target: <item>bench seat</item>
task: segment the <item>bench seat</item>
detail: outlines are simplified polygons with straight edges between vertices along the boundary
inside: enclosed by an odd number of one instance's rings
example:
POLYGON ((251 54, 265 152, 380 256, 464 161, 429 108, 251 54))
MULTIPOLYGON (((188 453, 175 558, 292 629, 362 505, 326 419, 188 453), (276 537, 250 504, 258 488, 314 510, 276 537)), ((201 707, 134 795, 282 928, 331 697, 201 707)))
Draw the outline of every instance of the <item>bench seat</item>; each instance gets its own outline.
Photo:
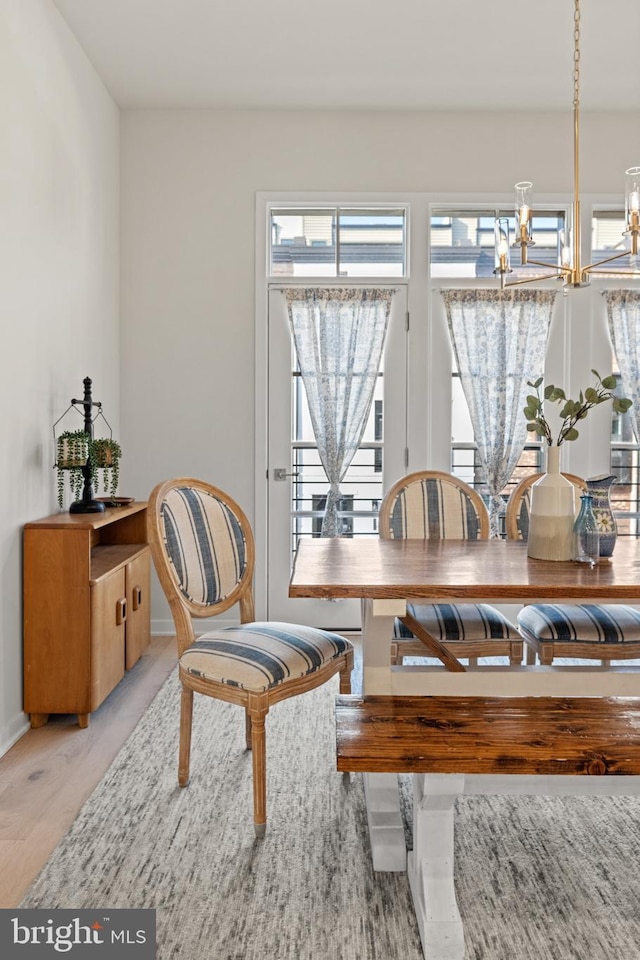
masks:
POLYGON ((463 697, 441 696, 420 697, 368 696, 338 696, 336 704, 337 769, 344 772, 401 773, 592 775, 640 775, 640 698, 463 697))

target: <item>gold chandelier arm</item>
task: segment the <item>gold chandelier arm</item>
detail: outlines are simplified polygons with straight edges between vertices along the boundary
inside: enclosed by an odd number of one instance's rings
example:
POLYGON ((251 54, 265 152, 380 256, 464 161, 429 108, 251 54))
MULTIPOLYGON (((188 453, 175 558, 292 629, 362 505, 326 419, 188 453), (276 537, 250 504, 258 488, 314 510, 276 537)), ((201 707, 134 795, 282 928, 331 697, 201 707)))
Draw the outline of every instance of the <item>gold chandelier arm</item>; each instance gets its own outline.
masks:
POLYGON ((558 267, 558 272, 542 275, 538 275, 510 281, 505 280, 505 274, 501 274, 501 289, 504 289, 508 287, 527 284, 547 280, 558 280, 563 279, 563 275, 558 267))
MULTIPOLYGON (((559 264, 554 267, 557 276, 561 277, 571 272, 571 267, 565 266, 559 264)), ((539 266, 545 268, 549 268, 550 264, 546 262, 528 258, 527 261, 527 265, 532 265, 539 266)))
MULTIPOLYGON (((588 273, 592 272, 603 265, 630 255, 630 250, 624 250, 619 253, 597 261, 583 268, 583 273, 588 273)), ((631 275, 638 277, 639 273, 633 271, 631 275)))
POLYGON ((602 271, 600 272, 594 271, 592 275, 603 277, 608 277, 614 279, 627 276, 635 278, 636 280, 640 280, 640 272, 636 271, 622 270, 616 270, 614 271, 602 271))

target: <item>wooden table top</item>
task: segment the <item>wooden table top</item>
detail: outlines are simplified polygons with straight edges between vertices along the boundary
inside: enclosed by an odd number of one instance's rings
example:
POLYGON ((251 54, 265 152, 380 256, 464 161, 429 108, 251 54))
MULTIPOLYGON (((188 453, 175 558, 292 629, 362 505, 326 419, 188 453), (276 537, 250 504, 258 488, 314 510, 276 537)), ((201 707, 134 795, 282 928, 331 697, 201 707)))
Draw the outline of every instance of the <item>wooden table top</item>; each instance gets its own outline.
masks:
POLYGON ((289 597, 397 599, 448 601, 538 602, 543 601, 640 602, 640 542, 634 538, 619 538, 612 558, 592 567, 580 563, 544 561, 528 558, 526 542, 494 539, 473 541, 439 540, 386 540, 373 538, 300 539, 289 589, 289 597))

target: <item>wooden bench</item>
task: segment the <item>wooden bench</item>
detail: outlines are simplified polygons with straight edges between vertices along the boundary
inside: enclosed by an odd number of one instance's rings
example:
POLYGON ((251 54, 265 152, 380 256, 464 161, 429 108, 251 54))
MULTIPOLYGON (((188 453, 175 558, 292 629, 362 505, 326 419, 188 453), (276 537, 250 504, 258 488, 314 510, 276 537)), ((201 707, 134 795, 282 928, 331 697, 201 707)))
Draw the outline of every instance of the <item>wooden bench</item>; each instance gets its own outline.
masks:
POLYGON ((337 765, 340 771, 363 772, 497 774, 640 775, 640 698, 447 697, 339 696, 336 703, 337 765))
MULTIPOLYGON (((454 805, 461 794, 572 795, 640 794, 640 698, 462 697, 338 696, 336 707, 337 764, 340 771, 368 773, 364 792, 383 788, 371 785, 377 774, 410 772, 413 776, 413 849, 407 856, 407 871, 423 949, 426 960, 464 960, 464 933, 454 887, 454 805)), ((384 803, 371 804, 369 794, 367 805, 370 837, 375 831, 382 849, 386 830, 397 831, 393 815, 386 812, 384 803)))

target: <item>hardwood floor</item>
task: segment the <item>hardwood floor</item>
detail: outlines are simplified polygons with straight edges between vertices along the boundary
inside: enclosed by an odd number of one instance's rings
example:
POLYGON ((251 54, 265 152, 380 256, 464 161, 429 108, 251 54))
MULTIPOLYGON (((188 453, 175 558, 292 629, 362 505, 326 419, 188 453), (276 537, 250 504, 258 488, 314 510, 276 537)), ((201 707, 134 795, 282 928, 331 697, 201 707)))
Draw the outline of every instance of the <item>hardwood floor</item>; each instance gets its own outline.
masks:
POLYGON ((91 717, 88 728, 80 729, 74 716, 53 716, 44 727, 29 730, 0 760, 0 908, 16 907, 27 889, 75 818, 80 808, 92 791, 170 673, 176 662, 176 650, 174 637, 153 638, 148 649, 107 699, 91 717))

